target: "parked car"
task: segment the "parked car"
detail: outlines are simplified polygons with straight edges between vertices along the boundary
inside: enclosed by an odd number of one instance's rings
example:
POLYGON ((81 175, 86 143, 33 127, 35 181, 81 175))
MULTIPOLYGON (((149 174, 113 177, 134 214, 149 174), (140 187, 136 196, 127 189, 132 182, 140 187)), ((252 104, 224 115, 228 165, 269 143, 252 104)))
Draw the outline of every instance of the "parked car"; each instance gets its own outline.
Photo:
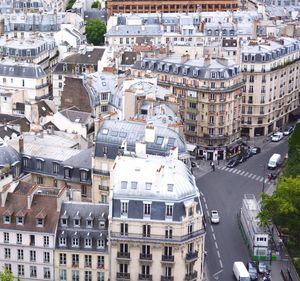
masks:
POLYGON ((211 213, 211 223, 216 224, 217 224, 221 221, 220 220, 219 214, 217 210, 212 210, 211 213))
POLYGON ((259 147, 251 147, 250 150, 253 155, 259 154, 261 152, 261 148, 259 147))
POLYGON ((233 158, 235 159, 231 159, 227 164, 227 167, 230 168, 232 168, 238 165, 239 164, 239 160, 237 158, 233 158))
POLYGON ((273 134, 271 138, 271 141, 274 142, 279 142, 282 138, 283 140, 283 133, 281 132, 277 132, 273 134))
POLYGON ((242 154, 245 158, 246 159, 247 159, 253 156, 253 154, 252 154, 250 149, 247 149, 243 151, 242 154))
POLYGON ((286 137, 287 136, 290 135, 293 131, 294 130, 293 126, 289 126, 291 127, 286 128, 283 133, 286 137))
POLYGON ((267 265, 265 262, 259 261, 258 268, 259 273, 267 273, 268 272, 267 265))
POLYGON ((251 280, 257 280, 258 278, 258 273, 256 265, 252 262, 248 262, 247 265, 247 267, 250 277, 251 280))

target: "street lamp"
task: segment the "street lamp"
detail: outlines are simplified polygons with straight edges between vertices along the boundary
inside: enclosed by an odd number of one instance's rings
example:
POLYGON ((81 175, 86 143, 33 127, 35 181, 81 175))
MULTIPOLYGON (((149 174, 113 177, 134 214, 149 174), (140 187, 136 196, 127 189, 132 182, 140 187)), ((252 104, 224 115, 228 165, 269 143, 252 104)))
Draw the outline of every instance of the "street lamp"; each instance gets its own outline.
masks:
POLYGON ((264 193, 265 187, 265 163, 263 166, 263 180, 262 193, 264 193))

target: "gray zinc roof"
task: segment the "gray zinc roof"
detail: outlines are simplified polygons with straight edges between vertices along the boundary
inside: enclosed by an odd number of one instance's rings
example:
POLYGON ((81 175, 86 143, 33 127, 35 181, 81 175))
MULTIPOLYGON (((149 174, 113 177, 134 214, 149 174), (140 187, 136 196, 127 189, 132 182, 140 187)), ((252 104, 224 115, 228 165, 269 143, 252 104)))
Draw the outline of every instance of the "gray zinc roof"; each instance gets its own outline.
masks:
POLYGON ((35 79, 40 78, 46 76, 46 74, 42 68, 38 65, 24 63, 20 63, 18 64, 14 62, 1 62, 0 65, 0 76, 13 77, 14 77, 34 78, 35 79))
POLYGON ((13 148, 5 143, 1 141, 0 142, 0 167, 2 166, 9 165, 9 166, 13 164, 14 162, 19 161, 20 161, 20 156, 18 152, 13 148))
POLYGON ((82 168, 91 169, 91 161, 94 148, 91 148, 84 150, 73 156, 61 163, 65 166, 77 167, 82 168))

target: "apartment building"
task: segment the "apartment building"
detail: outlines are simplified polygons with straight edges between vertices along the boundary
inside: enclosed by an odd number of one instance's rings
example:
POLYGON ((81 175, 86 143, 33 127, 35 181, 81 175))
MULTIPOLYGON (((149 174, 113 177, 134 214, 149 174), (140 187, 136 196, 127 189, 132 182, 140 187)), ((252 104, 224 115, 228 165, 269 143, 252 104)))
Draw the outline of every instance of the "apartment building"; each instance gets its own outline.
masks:
POLYGON ((289 120, 289 114, 295 110, 299 105, 299 72, 300 44, 299 40, 290 38, 280 38, 276 41, 267 40, 263 41, 255 41, 243 48, 242 53, 242 68, 245 85, 243 88, 242 101, 242 118, 241 120, 242 134, 249 137, 264 136, 276 131, 284 126, 289 120))
POLYGON ((174 156, 167 157, 146 155, 146 146, 140 146, 139 151, 134 157, 130 155, 118 156, 114 162, 111 174, 110 220, 110 257, 111 263, 110 280, 203 280, 204 246, 205 231, 202 220, 203 216, 198 189, 195 180, 188 167, 174 156))
POLYGON ((101 204, 82 203, 74 202, 66 202, 62 204, 56 236, 55 265, 55 280, 65 281, 69 280, 102 281, 107 281, 109 277, 108 238, 108 219, 109 206, 101 204))
POLYGON ((151 154, 165 156, 176 151, 178 159, 187 163, 189 163, 189 156, 184 139, 175 131, 169 128, 156 126, 139 122, 111 120, 99 120, 96 122, 100 122, 98 131, 95 142, 95 152, 92 161, 93 202, 107 203, 109 197, 110 175, 110 171, 117 156, 126 152, 136 153, 136 143, 145 142, 147 154, 151 154))
POLYGON ((186 54, 180 57, 172 56, 161 58, 146 58, 136 63, 132 70, 132 74, 137 77, 144 77, 150 71, 157 74, 158 80, 158 84, 167 88, 177 97, 181 119, 184 121, 184 133, 187 141, 198 145, 198 155, 208 160, 220 160, 228 158, 239 152, 241 110, 240 108, 243 83, 240 68, 235 62, 224 58, 210 59, 208 55, 203 59, 190 59, 190 55, 186 54))
POLYGON ((13 182, 0 189, 1 198, 0 217, 0 268, 6 267, 12 272, 15 278, 19 277, 21 281, 38 280, 55 280, 54 275, 54 263, 55 233, 57 225, 60 203, 65 197, 64 189, 46 188, 43 189, 24 181, 13 182))
POLYGON ((189 1, 188 3, 184 1, 172 1, 170 0, 163 3, 156 1, 149 1, 145 0, 137 2, 137 3, 133 1, 124 3, 123 1, 117 0, 108 0, 107 3, 108 12, 110 16, 115 14, 122 13, 158 13, 156 12, 165 13, 169 13, 184 12, 182 13, 190 12, 205 11, 209 12, 218 11, 225 11, 230 10, 234 11, 238 9, 238 1, 234 0, 221 1, 217 0, 203 1, 189 1))

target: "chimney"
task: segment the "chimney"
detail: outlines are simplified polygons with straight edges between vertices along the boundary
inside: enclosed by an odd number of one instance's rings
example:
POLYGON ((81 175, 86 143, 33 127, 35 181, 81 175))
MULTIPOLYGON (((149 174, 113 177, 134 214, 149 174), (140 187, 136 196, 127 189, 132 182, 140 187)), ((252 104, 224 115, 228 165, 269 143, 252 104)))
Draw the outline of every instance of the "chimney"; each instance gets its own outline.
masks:
POLYGON ((19 139, 19 153, 23 153, 24 151, 24 140, 22 134, 19 139))
POLYGON ((204 66, 207 67, 210 65, 210 55, 205 55, 204 62, 204 66))
POLYGON ((147 142, 154 143, 155 139, 155 126, 154 128, 153 124, 147 124, 145 130, 145 141, 147 142))
POLYGON ((184 53, 181 57, 181 63, 183 64, 187 62, 190 58, 190 56, 187 52, 185 55, 184 53))

